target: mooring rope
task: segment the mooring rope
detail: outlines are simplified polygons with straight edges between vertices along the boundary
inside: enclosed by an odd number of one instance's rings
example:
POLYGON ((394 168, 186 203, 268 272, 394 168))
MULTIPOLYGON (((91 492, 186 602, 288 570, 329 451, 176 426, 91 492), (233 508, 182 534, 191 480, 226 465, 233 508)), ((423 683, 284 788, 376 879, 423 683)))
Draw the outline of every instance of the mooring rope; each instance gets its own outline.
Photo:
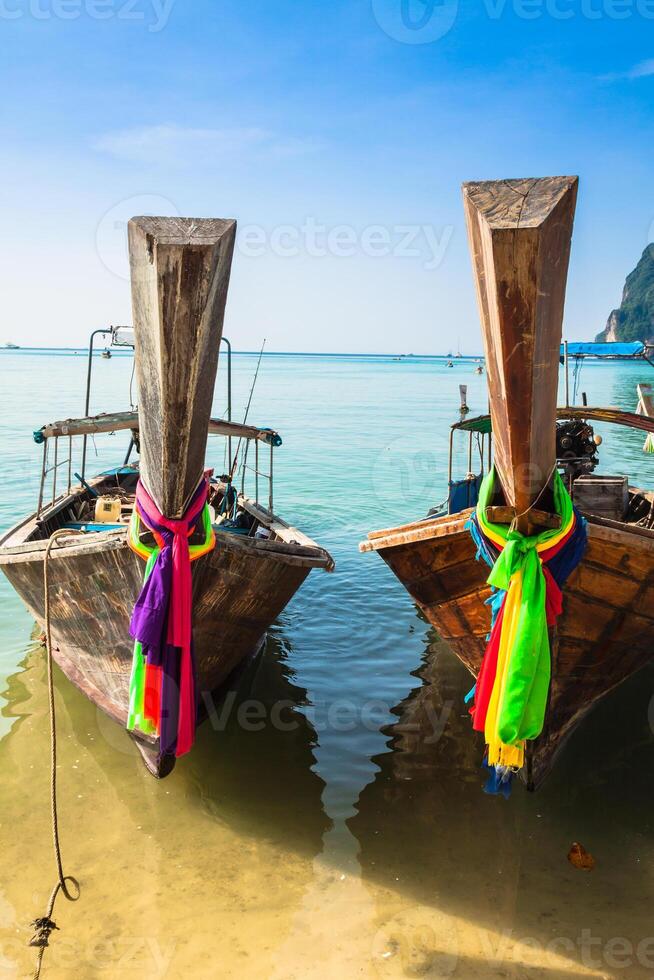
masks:
POLYGON ((56 723, 52 659, 49 582, 49 560, 52 548, 58 538, 67 535, 84 533, 71 529, 60 529, 51 535, 44 555, 44 580, 45 634, 49 705, 51 748, 51 776, 50 780, 52 832, 58 879, 51 893, 45 916, 38 918, 31 923, 36 931, 30 942, 30 946, 38 947, 38 957, 33 979, 39 980, 44 953, 49 944, 49 938, 52 931, 58 928, 52 917, 57 896, 60 890, 69 901, 74 902, 80 898, 80 884, 75 877, 68 875, 64 876, 58 826, 56 767, 57 752, 56 723), (69 883, 73 885, 76 894, 69 890, 69 883))

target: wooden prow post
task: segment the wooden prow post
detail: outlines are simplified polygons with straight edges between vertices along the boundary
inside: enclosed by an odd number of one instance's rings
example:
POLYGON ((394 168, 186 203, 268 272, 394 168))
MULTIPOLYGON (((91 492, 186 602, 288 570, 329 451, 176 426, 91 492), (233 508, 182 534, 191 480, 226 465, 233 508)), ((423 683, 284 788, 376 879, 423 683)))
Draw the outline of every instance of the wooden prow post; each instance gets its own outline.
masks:
POLYGON ((180 517, 203 473, 207 438, 236 230, 235 220, 150 217, 132 217, 128 227, 140 435, 140 476, 162 513, 170 518, 180 517))
POLYGON ((557 462, 555 430, 559 361, 566 282, 578 182, 577 176, 465 183, 463 189, 465 212, 484 341, 497 473, 508 505, 516 516, 517 526, 523 533, 533 533, 533 522, 528 513, 535 503, 544 511, 542 497, 557 462))

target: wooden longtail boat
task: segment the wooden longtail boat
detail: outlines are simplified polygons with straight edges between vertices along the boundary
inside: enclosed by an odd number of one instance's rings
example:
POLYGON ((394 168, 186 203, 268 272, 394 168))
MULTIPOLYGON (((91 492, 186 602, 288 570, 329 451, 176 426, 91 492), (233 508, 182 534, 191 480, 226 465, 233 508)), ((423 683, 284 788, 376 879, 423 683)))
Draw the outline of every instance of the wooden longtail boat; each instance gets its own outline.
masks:
MULTIPOLYGON (((123 726, 127 720, 130 675, 134 643, 129 632, 130 614, 143 583, 144 563, 127 545, 127 530, 139 474, 162 513, 173 518, 181 514, 203 475, 208 434, 229 440, 230 472, 220 479, 210 478, 208 497, 216 538, 216 548, 193 563, 194 640, 201 710, 211 708, 209 698, 262 643, 268 629, 313 568, 333 569, 331 555, 273 513, 273 450, 282 440, 270 429, 210 419, 235 232, 234 221, 154 218, 135 218, 129 224, 135 351, 139 398, 138 412, 71 419, 45 426, 34 435, 44 450, 38 509, 0 537, 0 567, 38 623, 44 625, 44 556, 51 534, 61 529, 84 532, 60 538, 50 555, 50 604, 54 659, 64 673, 92 702, 123 726), (91 479, 72 485, 74 449, 94 433, 128 431, 133 437, 124 465, 91 479), (254 447, 255 499, 245 495, 245 460, 240 493, 233 484, 232 444, 254 447), (269 459, 269 492, 265 504, 258 499, 265 458, 269 459), (63 464, 69 468, 66 489, 57 496, 57 478, 63 464), (98 516, 98 501, 105 501, 112 515, 108 523, 98 516), (140 444, 140 464, 129 464, 131 447, 140 444), (46 477, 52 476, 52 492, 46 497, 46 477), (60 441, 67 447, 67 459, 59 451, 60 441)), ((133 736, 150 771, 160 777, 171 771, 175 757, 160 754, 157 738, 134 732, 133 736)))
POLYGON ((544 731, 529 743, 522 775, 531 790, 544 779, 566 739, 590 708, 652 658, 654 631, 654 493, 628 486, 627 477, 608 478, 591 475, 598 462, 598 443, 591 422, 610 422, 652 433, 654 418, 613 409, 581 407, 556 408, 564 297, 578 179, 565 177, 464 184, 464 199, 486 354, 490 416, 462 421, 453 426, 450 447, 449 497, 444 509, 407 525, 371 532, 359 549, 379 552, 430 621, 474 676, 478 676, 490 626, 488 567, 477 559, 477 548, 466 526, 476 502, 484 467, 491 464, 491 442, 501 491, 489 509, 491 520, 531 534, 555 525, 550 481, 556 466, 562 471, 574 501, 589 523, 586 554, 565 585, 563 612, 550 635, 552 674, 544 731), (473 437, 479 441, 482 474, 468 473, 464 480, 452 480, 452 443, 459 430, 469 433, 469 471, 472 467, 473 437))

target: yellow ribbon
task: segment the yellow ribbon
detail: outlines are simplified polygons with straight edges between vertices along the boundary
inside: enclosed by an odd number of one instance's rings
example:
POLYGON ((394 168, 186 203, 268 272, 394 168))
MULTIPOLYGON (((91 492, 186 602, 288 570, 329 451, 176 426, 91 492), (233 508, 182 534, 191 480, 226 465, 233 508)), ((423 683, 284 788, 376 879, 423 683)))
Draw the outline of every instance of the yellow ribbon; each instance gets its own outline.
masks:
POLYGON ((499 648, 496 678, 489 703, 485 725, 485 740, 488 746, 488 764, 505 766, 518 769, 524 764, 524 739, 510 746, 502 742, 497 735, 498 725, 498 717, 505 688, 509 658, 517 630, 522 596, 522 569, 519 569, 511 578, 505 601, 502 629, 499 648))

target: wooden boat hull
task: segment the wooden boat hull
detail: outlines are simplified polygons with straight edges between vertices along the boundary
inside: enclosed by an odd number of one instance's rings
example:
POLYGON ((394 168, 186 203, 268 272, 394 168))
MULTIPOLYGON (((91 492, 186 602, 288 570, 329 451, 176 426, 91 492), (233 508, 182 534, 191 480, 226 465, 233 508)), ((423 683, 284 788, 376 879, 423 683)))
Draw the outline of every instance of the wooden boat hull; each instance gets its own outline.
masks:
MULTIPOLYGON (((128 548, 124 530, 102 535, 102 541, 73 539, 50 554, 50 604, 54 659, 63 672, 91 701, 122 726, 126 725, 133 642, 128 631, 133 604, 142 586, 144 563, 128 548)), ((194 637, 201 711, 210 707, 209 695, 223 685, 237 667, 257 651, 268 629, 304 581, 312 567, 329 567, 330 557, 285 553, 283 543, 276 549, 273 543, 218 532, 216 549, 193 563, 194 637)), ((38 623, 44 626, 43 554, 46 542, 34 542, 28 547, 0 550, 0 567, 38 623)), ((171 769, 170 760, 159 760, 157 740, 138 735, 138 741, 148 767, 157 776, 171 769)))
MULTIPOLYGON (((529 745, 525 776, 529 788, 537 788, 549 771, 566 739, 593 705, 654 657, 654 532, 634 531, 588 522, 588 546, 584 559, 568 580, 564 593, 564 608, 552 641, 552 679, 545 727, 540 737, 529 745)), ((476 547, 465 525, 469 512, 461 514, 416 523, 387 531, 375 532, 360 546, 363 551, 377 551, 415 600, 424 615, 475 677, 479 670, 490 626, 488 567, 476 558, 476 547)))

